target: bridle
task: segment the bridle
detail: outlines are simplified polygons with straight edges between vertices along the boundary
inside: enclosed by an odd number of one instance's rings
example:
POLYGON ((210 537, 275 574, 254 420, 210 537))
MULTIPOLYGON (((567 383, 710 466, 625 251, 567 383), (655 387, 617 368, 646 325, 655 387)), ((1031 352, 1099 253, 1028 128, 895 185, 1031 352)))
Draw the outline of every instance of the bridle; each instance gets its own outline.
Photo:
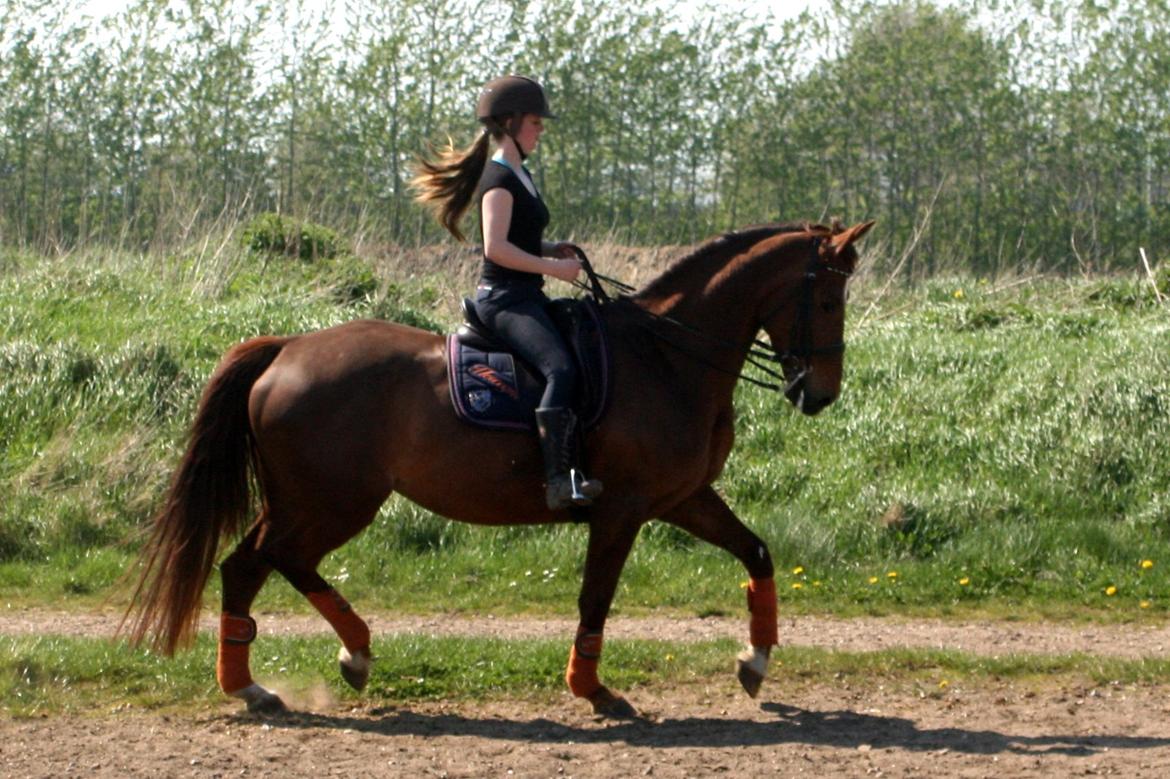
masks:
MULTIPOLYGON (((853 275, 851 271, 844 271, 820 262, 821 236, 813 236, 810 241, 810 250, 801 285, 791 293, 797 297, 798 308, 788 349, 780 353, 770 342, 755 337, 746 347, 746 361, 769 377, 779 380, 782 384, 761 380, 737 371, 729 370, 712 362, 705 354, 699 354, 648 323, 642 325, 656 337, 699 362, 719 372, 736 377, 760 387, 788 395, 797 389, 811 370, 808 360, 813 356, 842 354, 845 349, 844 341, 822 346, 812 345, 812 313, 814 286, 821 270, 848 278, 853 275), (774 370, 769 363, 781 365, 781 373, 774 370)), ((613 299, 603 290, 602 281, 613 285, 624 293, 633 292, 633 287, 595 272, 582 250, 574 246, 588 279, 588 284, 574 283, 593 295, 599 304, 609 304, 613 299)), ((668 316, 645 312, 651 322, 663 322, 724 349, 741 350, 745 345, 729 342, 668 316)), ((764 326, 790 304, 791 298, 787 296, 762 317, 760 327, 764 326)))
MULTIPOLYGON (((819 346, 812 345, 812 313, 814 288, 819 272, 823 270, 847 278, 853 276, 852 271, 844 271, 820 262, 821 237, 815 235, 810 242, 810 250, 801 285, 796 291, 798 307, 787 349, 783 352, 775 351, 773 359, 781 365, 787 385, 784 389, 786 393, 791 392, 812 371, 808 361, 810 357, 843 354, 845 350, 845 341, 819 346)), ((790 303, 787 299, 774 306, 761 320, 761 328, 790 303)), ((765 345, 758 338, 754 344, 765 345)))

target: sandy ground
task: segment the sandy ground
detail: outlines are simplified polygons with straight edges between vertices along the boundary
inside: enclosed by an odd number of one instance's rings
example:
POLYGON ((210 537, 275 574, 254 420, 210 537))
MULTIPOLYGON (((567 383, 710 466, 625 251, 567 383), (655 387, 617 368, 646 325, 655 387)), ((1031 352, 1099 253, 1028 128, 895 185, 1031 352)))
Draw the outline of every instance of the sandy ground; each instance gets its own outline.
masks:
MULTIPOLYGON (((758 700, 746 698, 729 672, 726 679, 676 688, 626 691, 643 716, 631 722, 593 718, 587 705, 565 694, 550 704, 516 703, 413 704, 406 707, 320 705, 311 712, 264 719, 244 714, 234 702, 213 702, 205 712, 181 716, 126 710, 28 720, 0 720, 0 777, 103 776, 107 777, 368 776, 502 777, 909 776, 981 777, 1113 775, 1131 777, 1170 777, 1170 685, 1105 685, 1095 688, 1063 687, 1051 680, 1006 681, 990 679, 970 688, 954 685, 926 690, 909 683, 865 685, 864 689, 813 683, 784 688, 767 683, 758 700)), ((781 642, 860 651, 898 646, 943 647, 985 654, 1082 653, 1125 657, 1164 656, 1170 644, 1170 627, 1096 626, 885 619, 801 618, 782 622, 781 642)), ((571 622, 515 619, 374 616, 369 619, 376 633, 403 632, 566 638, 575 627, 571 622)), ((682 641, 742 635, 741 619, 614 619, 606 634, 611 638, 651 637, 682 641)), ((109 635, 117 616, 0 610, 0 634, 109 635)), ((317 632, 317 619, 260 614, 260 633, 317 632)))
MULTIPOLYGON (((820 647, 842 651, 872 651, 897 647, 952 649, 976 654, 999 655, 1027 653, 1050 654, 1082 653, 1131 658, 1170 655, 1170 625, 1097 625, 1041 624, 1026 622, 925 620, 890 618, 845 618, 803 617, 781 618, 779 631, 781 644, 820 647)), ((527 639, 542 638, 571 642, 577 627, 575 620, 449 615, 412 616, 369 614, 364 615, 375 635, 409 633, 439 636, 469 635, 527 639)), ((746 640, 747 622, 745 618, 631 618, 613 617, 607 622, 606 639, 658 639, 670 641, 695 641, 725 638, 746 640)), ((122 616, 114 611, 86 614, 38 609, 0 608, 0 635, 54 634, 80 636, 113 636, 122 616)), ((259 640, 266 635, 328 633, 329 627, 319 616, 256 612, 259 640)), ((217 629, 216 615, 204 613, 200 629, 212 632, 217 629)))

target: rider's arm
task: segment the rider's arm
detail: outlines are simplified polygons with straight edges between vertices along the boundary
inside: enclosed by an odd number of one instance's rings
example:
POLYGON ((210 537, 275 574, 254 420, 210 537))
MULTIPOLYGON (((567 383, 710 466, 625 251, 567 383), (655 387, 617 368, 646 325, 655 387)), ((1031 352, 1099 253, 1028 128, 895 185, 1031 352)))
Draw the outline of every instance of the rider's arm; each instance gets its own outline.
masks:
POLYGON ((482 203, 483 235, 485 256, 497 264, 518 271, 548 275, 567 281, 575 280, 580 270, 580 264, 575 260, 563 260, 538 257, 522 250, 506 239, 511 220, 513 197, 505 188, 496 187, 483 194, 482 203))

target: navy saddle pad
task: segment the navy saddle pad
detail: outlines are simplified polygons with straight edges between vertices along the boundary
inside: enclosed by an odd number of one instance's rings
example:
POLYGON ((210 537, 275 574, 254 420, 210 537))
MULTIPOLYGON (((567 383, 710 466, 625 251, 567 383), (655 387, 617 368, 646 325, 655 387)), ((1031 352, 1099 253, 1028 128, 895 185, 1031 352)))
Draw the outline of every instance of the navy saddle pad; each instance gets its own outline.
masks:
MULTIPOLYGON (((466 322, 447 339, 449 384, 456 416, 470 424, 491 429, 535 432, 535 409, 543 393, 545 382, 542 376, 495 338, 479 319, 472 302, 465 299, 462 304, 466 322)), ((559 298, 550 302, 547 311, 569 346, 579 369, 577 414, 586 430, 601 419, 608 401, 610 376, 608 344, 599 308, 592 299, 559 298)))

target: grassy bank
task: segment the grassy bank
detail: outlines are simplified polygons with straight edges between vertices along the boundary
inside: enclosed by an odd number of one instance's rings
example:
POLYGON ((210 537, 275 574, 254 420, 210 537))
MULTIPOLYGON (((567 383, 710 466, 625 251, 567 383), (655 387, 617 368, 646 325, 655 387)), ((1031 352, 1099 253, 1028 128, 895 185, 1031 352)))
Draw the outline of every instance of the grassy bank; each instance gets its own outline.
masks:
MULTIPOLYGON (((1035 280, 1010 286, 961 278, 883 297, 872 310, 877 284, 854 287, 844 393, 836 405, 815 419, 804 419, 780 398, 745 384, 738 395, 738 443, 719 486, 740 516, 769 542, 780 571, 780 596, 787 611, 1047 614, 1123 618, 1160 618, 1170 606, 1170 463, 1164 446, 1170 435, 1170 316, 1140 279, 1035 280)), ((130 563, 138 532, 159 502, 203 383, 223 350, 247 336, 315 329, 359 317, 383 317, 440 330, 452 325, 459 267, 446 271, 420 259, 416 277, 406 278, 409 260, 363 262, 350 258, 310 263, 238 255, 210 266, 193 257, 151 258, 96 254, 59 260, 0 253, 0 599, 13 603, 79 604, 124 596, 114 582, 130 563)), ((445 521, 394 498, 371 529, 328 559, 322 569, 353 601, 381 609, 573 613, 585 538, 581 527, 479 529, 445 521)), ((629 612, 665 607, 685 613, 737 613, 743 608, 739 563, 670 528, 652 522, 643 533, 622 579, 614 609, 629 612)), ((262 607, 304 607, 290 587, 274 580, 259 599, 262 607)))

